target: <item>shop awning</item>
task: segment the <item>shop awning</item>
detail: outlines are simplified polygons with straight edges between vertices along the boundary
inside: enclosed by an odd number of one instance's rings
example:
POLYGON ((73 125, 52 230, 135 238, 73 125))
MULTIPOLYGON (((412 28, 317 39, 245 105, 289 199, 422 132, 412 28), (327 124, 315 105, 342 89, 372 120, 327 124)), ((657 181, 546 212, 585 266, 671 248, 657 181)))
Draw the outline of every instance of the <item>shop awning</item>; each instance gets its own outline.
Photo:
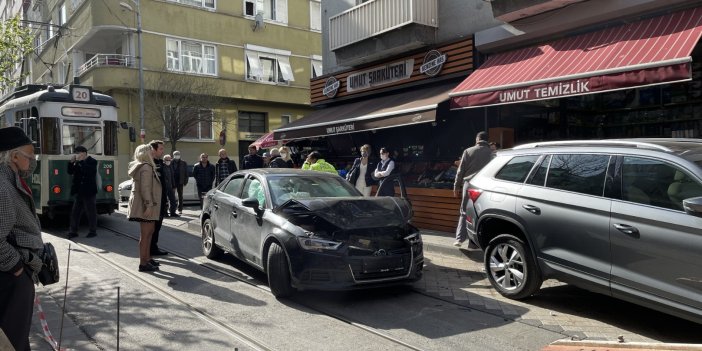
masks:
POLYGON ((421 87, 407 92, 389 95, 322 109, 313 112, 303 118, 274 131, 274 140, 307 138, 366 131, 415 124, 433 122, 436 118, 436 109, 439 103, 448 100, 448 93, 455 87, 455 83, 428 87, 421 87))
POLYGON ((691 80, 691 53, 700 38, 702 31, 702 7, 686 10, 558 40, 536 47, 526 48, 494 55, 451 92, 451 108, 466 108, 540 100, 667 83, 691 80))
POLYGON ((280 143, 276 140, 274 140, 273 133, 274 132, 270 132, 265 134, 251 144, 252 145, 257 147, 257 149, 268 148, 278 145, 280 143))

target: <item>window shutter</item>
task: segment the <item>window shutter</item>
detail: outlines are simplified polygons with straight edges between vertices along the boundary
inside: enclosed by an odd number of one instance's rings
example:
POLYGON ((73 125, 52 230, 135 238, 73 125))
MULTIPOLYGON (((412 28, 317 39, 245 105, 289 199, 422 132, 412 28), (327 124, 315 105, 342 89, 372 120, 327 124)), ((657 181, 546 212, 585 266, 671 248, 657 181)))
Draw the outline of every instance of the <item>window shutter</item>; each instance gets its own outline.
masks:
POLYGON ((316 1, 312 0, 314 1, 310 1, 310 29, 314 30, 318 30, 321 31, 321 7, 320 2, 316 1))
POLYGON ((312 62, 314 78, 321 76, 323 74, 322 63, 323 62, 319 61, 313 60, 312 62))
POLYGON ((291 66, 289 60, 289 58, 285 56, 278 56, 278 64, 282 73, 284 81, 294 81, 293 70, 292 72, 291 66))
MULTIPOLYGON (((260 12, 265 12, 265 9, 264 0, 256 0, 256 7, 255 11, 254 16, 258 14, 260 12)), ((264 13, 264 18, 270 18, 271 13, 264 13)))
POLYGON ((249 72, 247 72, 247 74, 254 77, 259 78, 262 76, 262 71, 261 67, 260 62, 257 55, 254 53, 248 52, 246 53, 248 64, 249 62, 249 72))
POLYGON ((287 24, 288 20, 288 11, 287 0, 275 0, 276 2, 276 16, 275 21, 287 24))

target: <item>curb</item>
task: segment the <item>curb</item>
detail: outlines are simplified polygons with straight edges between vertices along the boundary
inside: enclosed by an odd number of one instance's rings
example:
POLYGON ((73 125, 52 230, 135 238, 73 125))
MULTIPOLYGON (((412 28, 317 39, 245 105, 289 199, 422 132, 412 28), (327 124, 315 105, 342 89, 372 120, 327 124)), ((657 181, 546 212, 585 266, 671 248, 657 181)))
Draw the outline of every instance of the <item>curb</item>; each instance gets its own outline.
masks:
POLYGON ((616 342, 580 341, 571 341, 559 340, 541 349, 541 351, 579 351, 583 350, 592 351, 674 351, 698 351, 702 350, 702 345, 696 344, 668 343, 654 343, 632 342, 614 343, 616 342))

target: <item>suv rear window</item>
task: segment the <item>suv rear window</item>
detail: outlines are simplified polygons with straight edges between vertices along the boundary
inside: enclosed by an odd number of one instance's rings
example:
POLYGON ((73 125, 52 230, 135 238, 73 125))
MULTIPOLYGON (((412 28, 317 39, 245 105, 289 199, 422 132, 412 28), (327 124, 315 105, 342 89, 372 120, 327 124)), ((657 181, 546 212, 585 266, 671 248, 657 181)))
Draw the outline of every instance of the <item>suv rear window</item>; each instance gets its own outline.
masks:
POLYGON ((524 182, 529 173, 538 159, 539 155, 529 155, 525 156, 518 156, 513 158, 504 166, 499 170, 495 176, 496 179, 517 182, 524 182))
POLYGON ((546 183, 547 187, 582 193, 592 195, 603 196, 605 177, 610 156, 606 155, 561 154, 559 155, 553 155, 549 168, 546 183))

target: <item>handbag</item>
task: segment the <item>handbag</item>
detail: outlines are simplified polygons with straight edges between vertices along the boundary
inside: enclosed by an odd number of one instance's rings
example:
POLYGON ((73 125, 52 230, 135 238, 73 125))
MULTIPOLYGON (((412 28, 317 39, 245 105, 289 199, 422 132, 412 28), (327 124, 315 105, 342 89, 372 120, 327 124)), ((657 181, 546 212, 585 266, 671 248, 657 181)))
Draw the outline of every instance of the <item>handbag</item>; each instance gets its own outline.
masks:
POLYGON ((45 243, 43 252, 41 256, 42 263, 42 268, 38 274, 38 278, 42 285, 46 286, 47 285, 53 284, 59 281, 59 266, 58 261, 54 247, 51 243, 45 243))

